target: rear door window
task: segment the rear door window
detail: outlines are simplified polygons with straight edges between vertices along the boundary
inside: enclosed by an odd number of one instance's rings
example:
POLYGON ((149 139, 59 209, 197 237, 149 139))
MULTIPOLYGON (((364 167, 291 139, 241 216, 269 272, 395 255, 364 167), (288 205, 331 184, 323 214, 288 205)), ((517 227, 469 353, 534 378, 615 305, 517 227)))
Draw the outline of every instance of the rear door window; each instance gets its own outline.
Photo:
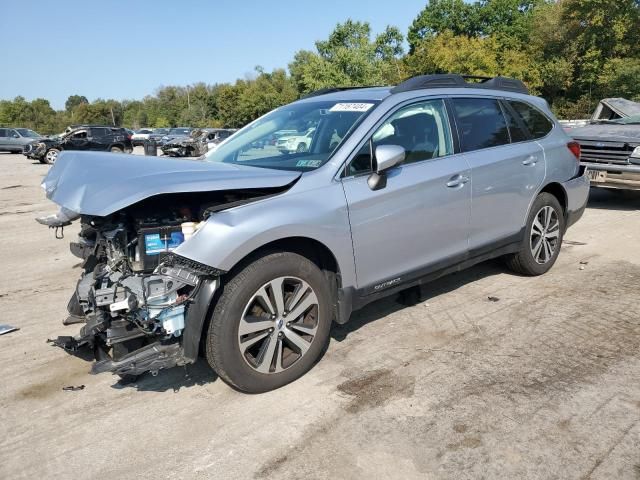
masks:
POLYGON ((108 130, 104 128, 91 128, 91 133, 92 137, 96 138, 100 138, 105 136, 106 135, 108 130))
POLYGON ((534 139, 541 138, 547 135, 553 127, 553 123, 541 112, 525 102, 511 100, 509 103, 520 117, 529 130, 534 139))
POLYGON ((506 120, 499 105, 498 100, 486 98, 453 98, 452 101, 461 142, 461 151, 466 152, 508 144, 510 140, 506 120))
POLYGON ((8 135, 7 129, 1 128, 0 129, 0 137, 7 137, 8 135))

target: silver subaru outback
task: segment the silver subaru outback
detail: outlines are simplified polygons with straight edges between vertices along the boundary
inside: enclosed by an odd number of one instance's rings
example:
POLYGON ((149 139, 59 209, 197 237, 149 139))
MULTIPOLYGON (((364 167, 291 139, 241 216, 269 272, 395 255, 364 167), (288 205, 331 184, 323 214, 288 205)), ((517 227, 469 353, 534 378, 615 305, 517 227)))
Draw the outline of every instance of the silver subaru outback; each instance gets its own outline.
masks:
POLYGON ((127 378, 197 361, 201 351, 213 369, 226 383, 244 392, 263 392, 285 385, 309 371, 322 354, 328 342, 332 322, 347 323, 352 312, 377 299, 495 257, 504 257, 509 268, 523 275, 541 275, 550 269, 558 257, 565 230, 581 217, 588 199, 589 181, 579 164, 580 147, 565 134, 543 99, 530 96, 522 82, 502 77, 473 81, 458 75, 428 75, 413 78, 395 87, 323 90, 273 111, 244 127, 202 158, 192 160, 64 151, 42 183, 48 198, 61 207, 58 213, 37 220, 57 230, 79 219, 80 235, 71 245, 71 252, 83 259, 83 273, 70 300, 68 323, 82 323, 79 335, 58 337, 54 343, 70 351, 90 348, 97 356, 91 372, 111 372, 127 378), (278 139, 286 138, 292 148, 278 148, 278 139))

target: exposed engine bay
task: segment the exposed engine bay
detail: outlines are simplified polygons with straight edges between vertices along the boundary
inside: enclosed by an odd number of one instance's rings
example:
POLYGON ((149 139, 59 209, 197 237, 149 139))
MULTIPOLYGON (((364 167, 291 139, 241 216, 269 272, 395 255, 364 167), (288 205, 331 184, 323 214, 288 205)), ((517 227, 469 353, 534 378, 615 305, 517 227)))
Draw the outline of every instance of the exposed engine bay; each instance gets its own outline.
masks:
POLYGON ((83 273, 68 306, 71 323, 84 323, 77 336, 62 336, 50 342, 70 352, 89 349, 95 354, 97 362, 92 366, 92 373, 111 372, 121 375, 138 375, 147 371, 154 373, 161 369, 196 362, 201 334, 209 305, 222 271, 175 254, 173 250, 191 238, 211 215, 219 211, 279 193, 283 188, 209 192, 168 194, 151 197, 105 217, 78 215, 63 208, 57 214, 38 219, 39 222, 57 230, 79 219, 82 224, 78 239, 70 244, 71 252, 82 260, 83 273))

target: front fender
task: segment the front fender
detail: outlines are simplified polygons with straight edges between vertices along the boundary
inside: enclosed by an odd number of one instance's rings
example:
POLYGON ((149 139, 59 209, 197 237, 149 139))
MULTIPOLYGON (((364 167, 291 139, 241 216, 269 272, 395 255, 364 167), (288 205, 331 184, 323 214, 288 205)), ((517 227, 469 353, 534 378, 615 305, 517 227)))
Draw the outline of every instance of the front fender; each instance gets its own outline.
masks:
POLYGON ((284 194, 219 212, 212 215, 191 239, 179 246, 174 252, 179 255, 224 271, 228 271, 244 258, 264 245, 279 240, 295 237, 307 238, 323 243, 333 254, 339 266, 343 286, 356 285, 355 269, 347 208, 342 186, 336 181, 328 185, 308 190, 299 185, 284 194))

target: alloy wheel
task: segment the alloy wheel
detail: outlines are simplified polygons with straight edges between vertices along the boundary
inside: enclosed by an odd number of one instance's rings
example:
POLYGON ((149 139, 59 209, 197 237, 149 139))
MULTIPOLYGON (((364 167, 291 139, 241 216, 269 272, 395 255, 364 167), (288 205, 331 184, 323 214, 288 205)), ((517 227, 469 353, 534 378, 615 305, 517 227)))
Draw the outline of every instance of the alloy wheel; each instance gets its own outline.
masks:
POLYGON ((560 224, 557 212, 550 206, 543 206, 535 216, 531 229, 530 240, 530 247, 533 258, 539 264, 545 264, 551 260, 559 247, 560 231, 560 224))
POLYGON ((46 153, 45 157, 48 163, 55 163, 56 159, 57 161, 58 152, 54 150, 51 150, 46 153))
POLYGON ((245 307, 238 328, 238 344, 242 356, 249 366, 260 373, 268 374, 279 373, 291 367, 307 353, 315 338, 319 324, 318 320, 319 308, 317 295, 307 282, 297 277, 279 277, 266 283, 255 292, 245 307))

